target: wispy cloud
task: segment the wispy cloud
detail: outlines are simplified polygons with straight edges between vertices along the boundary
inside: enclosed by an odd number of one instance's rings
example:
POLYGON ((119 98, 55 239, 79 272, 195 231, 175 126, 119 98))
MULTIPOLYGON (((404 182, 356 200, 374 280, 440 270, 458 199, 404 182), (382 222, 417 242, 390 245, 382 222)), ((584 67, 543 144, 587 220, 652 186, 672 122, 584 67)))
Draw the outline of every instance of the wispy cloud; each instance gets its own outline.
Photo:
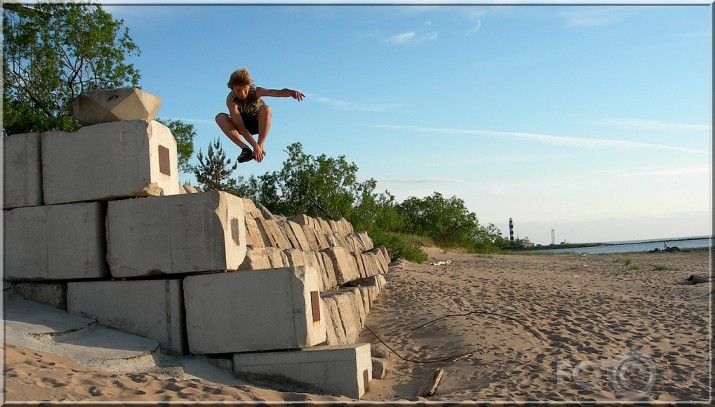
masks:
POLYGON ((358 103, 341 100, 315 95, 307 94, 306 100, 314 101, 328 105, 340 110, 356 111, 363 112, 371 112, 394 111, 399 109, 403 105, 397 104, 370 104, 358 103))
POLYGON ((663 129, 668 130, 679 129, 702 130, 710 130, 712 126, 704 124, 694 124, 672 123, 649 120, 643 120, 628 118, 613 118, 609 119, 605 119, 594 121, 593 124, 624 128, 655 129, 663 129))
POLYGON ((706 166, 701 166, 697 167, 693 167, 675 168, 659 170, 643 170, 639 171, 614 169, 610 170, 594 171, 593 174, 602 174, 628 177, 633 176, 655 176, 659 177, 686 176, 690 176, 698 174, 708 174, 711 172, 711 168, 706 166))
POLYGON ((430 32, 422 34, 418 34, 413 31, 409 31, 402 33, 398 34, 382 39, 381 42, 388 45, 416 45, 426 41, 430 41, 434 40, 438 38, 438 32, 430 32))
POLYGON ((623 7, 573 7, 567 11, 563 11, 557 14, 565 21, 567 27, 593 27, 610 25, 620 21, 627 17, 627 13, 623 7))
POLYGON ((658 144, 635 142, 627 140, 616 140, 572 137, 520 132, 511 132, 484 130, 459 129, 449 128, 434 128, 404 125, 375 125, 371 127, 418 132, 436 133, 453 135, 472 136, 504 137, 525 139, 541 143, 586 148, 617 148, 640 149, 659 149, 700 154, 710 154, 708 150, 693 149, 683 147, 658 144))
POLYGON ((172 120, 177 120, 181 121, 195 124, 210 125, 215 125, 216 122, 214 120, 204 119, 189 118, 183 117, 169 117, 165 119, 172 120))
POLYGON ((379 182, 389 184, 427 184, 438 183, 442 184, 447 183, 459 183, 464 182, 460 179, 450 178, 429 177, 427 178, 395 178, 391 179, 387 178, 383 178, 376 180, 379 182))

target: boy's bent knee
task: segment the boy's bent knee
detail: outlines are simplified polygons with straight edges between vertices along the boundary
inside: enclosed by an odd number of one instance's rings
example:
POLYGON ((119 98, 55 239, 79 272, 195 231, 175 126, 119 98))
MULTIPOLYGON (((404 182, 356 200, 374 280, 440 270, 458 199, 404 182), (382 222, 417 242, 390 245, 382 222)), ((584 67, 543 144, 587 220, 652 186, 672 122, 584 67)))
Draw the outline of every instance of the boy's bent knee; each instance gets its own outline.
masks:
POLYGON ((220 124, 221 122, 225 121, 228 116, 226 113, 220 113, 216 115, 215 118, 216 123, 220 124))

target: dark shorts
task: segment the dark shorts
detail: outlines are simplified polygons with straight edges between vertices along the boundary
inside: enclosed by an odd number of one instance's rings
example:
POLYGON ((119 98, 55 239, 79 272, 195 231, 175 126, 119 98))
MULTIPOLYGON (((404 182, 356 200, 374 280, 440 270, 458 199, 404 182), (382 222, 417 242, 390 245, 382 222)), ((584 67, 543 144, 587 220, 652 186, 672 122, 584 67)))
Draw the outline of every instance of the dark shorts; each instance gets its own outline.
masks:
POLYGON ((259 133, 258 126, 258 121, 257 116, 251 115, 241 115, 244 125, 249 132, 253 135, 257 134, 259 133))

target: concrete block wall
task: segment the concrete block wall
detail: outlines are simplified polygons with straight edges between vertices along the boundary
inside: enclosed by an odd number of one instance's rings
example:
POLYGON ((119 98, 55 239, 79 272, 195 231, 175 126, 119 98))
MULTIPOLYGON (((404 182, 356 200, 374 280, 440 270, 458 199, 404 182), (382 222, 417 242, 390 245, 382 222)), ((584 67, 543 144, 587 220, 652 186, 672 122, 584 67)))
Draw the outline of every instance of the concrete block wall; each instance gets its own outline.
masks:
POLYGON ((339 378, 340 386, 330 374, 308 378, 308 382, 324 390, 359 398, 367 387, 370 357, 355 351, 357 336, 383 283, 390 259, 385 247, 375 247, 366 232, 356 232, 346 219, 328 220, 301 215, 289 218, 275 215, 262 205, 222 192, 204 192, 188 185, 179 186, 175 139, 166 126, 152 120, 123 120, 86 126, 74 133, 52 132, 9 136, 3 139, 6 174, 4 196, 5 250, 4 280, 15 284, 20 295, 96 319, 102 325, 158 340, 165 351, 181 354, 190 353, 218 356, 234 353, 275 352, 284 371, 293 363, 285 351, 319 349, 316 368, 327 372, 349 360, 348 377, 339 378))

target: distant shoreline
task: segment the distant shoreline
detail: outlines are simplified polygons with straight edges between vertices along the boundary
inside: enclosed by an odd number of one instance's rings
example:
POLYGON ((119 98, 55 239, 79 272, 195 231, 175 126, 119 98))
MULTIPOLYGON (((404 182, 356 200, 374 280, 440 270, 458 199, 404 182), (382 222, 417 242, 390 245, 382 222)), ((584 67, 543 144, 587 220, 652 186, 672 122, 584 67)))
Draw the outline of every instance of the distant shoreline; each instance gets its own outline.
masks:
MULTIPOLYGON (((552 244, 548 245, 537 245, 530 247, 508 247, 507 250, 514 251, 536 251, 562 249, 570 249, 596 247, 611 246, 620 246, 638 244, 666 243, 671 242, 682 241, 703 240, 708 239, 713 240, 713 236, 700 236, 698 237, 668 238, 661 239, 639 240, 616 242, 579 243, 552 244)), ((702 249, 708 249, 711 247, 703 247, 702 249)), ((696 250, 694 248, 688 250, 696 250)))

